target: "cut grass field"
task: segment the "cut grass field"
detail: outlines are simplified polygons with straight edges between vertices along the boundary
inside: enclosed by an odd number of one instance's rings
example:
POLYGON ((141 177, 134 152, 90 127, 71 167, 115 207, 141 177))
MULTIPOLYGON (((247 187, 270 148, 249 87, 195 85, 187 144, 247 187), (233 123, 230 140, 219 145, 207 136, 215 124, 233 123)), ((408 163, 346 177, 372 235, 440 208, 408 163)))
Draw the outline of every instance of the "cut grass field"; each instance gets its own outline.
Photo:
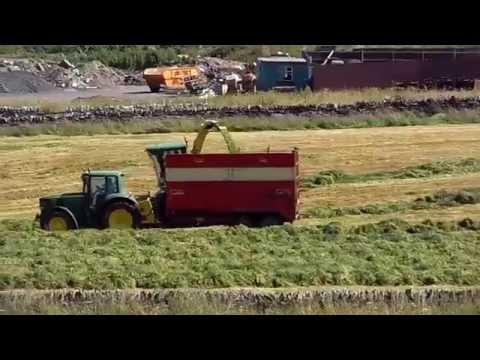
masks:
MULTIPOLYGON (((359 129, 293 131, 236 132, 233 136, 242 151, 264 151, 269 145, 271 151, 280 151, 298 147, 301 159, 300 169, 302 177, 309 178, 326 171, 333 170, 361 178, 366 176, 369 181, 356 181, 302 189, 302 211, 315 208, 355 206, 400 201, 410 201, 420 196, 426 196, 440 189, 461 189, 478 187, 478 174, 474 172, 476 160, 473 160, 473 170, 466 159, 480 159, 480 125, 465 125, 398 127, 359 129), (436 173, 423 177, 400 178, 383 174, 425 164, 436 164, 440 161, 456 167, 451 171, 436 173), (375 178, 366 174, 381 173, 384 178, 375 178)), ((37 197, 60 192, 76 191, 80 189, 80 173, 82 169, 118 169, 125 172, 128 187, 134 194, 156 189, 152 165, 144 150, 150 144, 183 140, 185 135, 191 145, 195 133, 170 133, 166 134, 124 135, 65 136, 0 137, 0 198, 0 218, 19 217, 32 218, 37 210, 37 197)), ((220 134, 213 133, 206 139, 205 152, 219 152, 227 150, 220 134)))
MULTIPOLYGON (((128 188, 136 194, 155 189, 154 172, 144 150, 150 144, 183 140, 185 135, 191 145, 195 133, 183 133, 122 135, 0 137, 0 219, 0 274, 0 289, 27 288, 44 289, 81 288, 85 289, 152 288, 284 287, 344 285, 388 286, 409 285, 480 285, 480 211, 478 184, 480 149, 480 125, 453 125, 357 129, 236 132, 233 136, 242 151, 284 150, 299 147, 302 177, 301 210, 303 218, 296 225, 259 229, 217 227, 204 229, 119 231, 82 230, 77 232, 49 233, 39 230, 32 222, 40 195, 80 190, 80 169, 117 169, 125 171, 128 188)), ((122 313, 127 312, 168 313, 172 310, 121 305, 68 308, 73 312, 122 313)), ((12 312, 65 312, 65 307, 53 305, 32 308, 28 304, 6 309, 12 312)), ((213 132, 206 141, 205 152, 225 152, 225 145, 220 135, 213 132)), ((294 308, 293 312, 325 313, 325 309, 294 308)), ((451 313, 453 308, 439 310, 431 308, 430 312, 451 313)), ((193 313, 188 306, 172 311, 193 313)), ((478 311, 476 307, 467 307, 466 313, 478 311)), ((215 312, 232 312, 216 308, 215 312)))

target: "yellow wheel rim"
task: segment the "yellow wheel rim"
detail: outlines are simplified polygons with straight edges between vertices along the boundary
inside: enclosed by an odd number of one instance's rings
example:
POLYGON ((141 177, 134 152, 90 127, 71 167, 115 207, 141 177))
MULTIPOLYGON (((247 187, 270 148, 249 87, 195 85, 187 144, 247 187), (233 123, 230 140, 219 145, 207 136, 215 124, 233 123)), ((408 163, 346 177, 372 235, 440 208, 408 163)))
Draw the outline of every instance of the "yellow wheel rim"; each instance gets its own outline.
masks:
POLYGON ((48 226, 51 231, 61 231, 68 230, 68 225, 65 219, 64 218, 55 216, 50 219, 48 223, 48 226))
POLYGON ((133 226, 133 218, 131 213, 124 209, 116 209, 111 212, 108 219, 109 227, 112 228, 132 228, 133 226))

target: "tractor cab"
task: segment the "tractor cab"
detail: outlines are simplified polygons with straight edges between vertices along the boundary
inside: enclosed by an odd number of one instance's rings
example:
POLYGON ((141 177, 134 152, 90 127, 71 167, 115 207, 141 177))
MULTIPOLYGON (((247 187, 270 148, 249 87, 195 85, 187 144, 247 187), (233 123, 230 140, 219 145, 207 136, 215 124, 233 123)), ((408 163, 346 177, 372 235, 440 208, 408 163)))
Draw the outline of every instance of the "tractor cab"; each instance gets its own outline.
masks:
POLYGON ((165 179, 165 159, 168 154, 185 154, 187 151, 187 144, 175 143, 168 143, 164 144, 152 145, 147 147, 146 151, 153 162, 156 175, 157 179, 157 185, 160 190, 164 189, 166 184, 165 179))
POLYGON ((123 173, 116 171, 90 171, 82 174, 83 189, 89 208, 93 211, 108 198, 115 194, 122 194, 126 193, 125 187, 123 181, 123 173))

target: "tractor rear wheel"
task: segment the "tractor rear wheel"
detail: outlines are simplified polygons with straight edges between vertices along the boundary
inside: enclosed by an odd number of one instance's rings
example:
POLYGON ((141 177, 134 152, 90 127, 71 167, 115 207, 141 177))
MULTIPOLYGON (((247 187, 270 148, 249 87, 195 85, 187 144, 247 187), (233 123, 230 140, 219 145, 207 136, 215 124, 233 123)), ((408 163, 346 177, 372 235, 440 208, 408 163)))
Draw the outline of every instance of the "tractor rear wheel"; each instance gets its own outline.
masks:
POLYGON ((69 214, 64 211, 56 210, 47 215, 42 221, 41 226, 44 230, 53 231, 61 231, 72 230, 76 228, 75 223, 69 214))
POLYGON ((278 225, 282 225, 284 223, 279 215, 267 215, 261 218, 260 223, 259 222, 260 227, 265 227, 278 225))
POLYGON ((121 201, 123 202, 116 202, 108 206, 104 213, 103 223, 103 227, 105 228, 122 229, 135 228, 139 227, 139 219, 138 212, 135 206, 127 202, 121 201))

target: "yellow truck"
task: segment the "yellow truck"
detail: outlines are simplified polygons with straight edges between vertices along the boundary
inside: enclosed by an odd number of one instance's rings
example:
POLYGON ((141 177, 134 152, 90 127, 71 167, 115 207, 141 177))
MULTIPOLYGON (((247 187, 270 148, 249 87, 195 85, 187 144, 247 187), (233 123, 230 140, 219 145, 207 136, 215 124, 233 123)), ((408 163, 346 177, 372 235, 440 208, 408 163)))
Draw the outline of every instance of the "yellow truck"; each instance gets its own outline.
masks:
POLYGON ((199 77, 201 74, 200 70, 194 66, 175 66, 171 67, 166 67, 148 68, 144 70, 143 76, 150 88, 151 92, 158 92, 161 88, 177 90, 182 90, 186 89, 185 84, 185 79, 199 77))

